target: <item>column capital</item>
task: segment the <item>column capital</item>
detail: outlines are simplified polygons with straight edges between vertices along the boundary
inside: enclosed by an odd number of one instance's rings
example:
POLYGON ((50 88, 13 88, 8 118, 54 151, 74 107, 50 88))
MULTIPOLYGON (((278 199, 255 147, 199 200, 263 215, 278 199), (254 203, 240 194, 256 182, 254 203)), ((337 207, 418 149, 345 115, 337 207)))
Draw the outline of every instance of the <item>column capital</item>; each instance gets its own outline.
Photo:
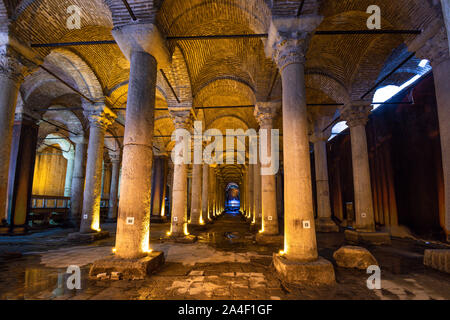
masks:
POLYGON ((420 58, 429 60, 434 67, 438 65, 442 62, 450 58, 449 51, 449 45, 445 23, 440 19, 436 19, 429 24, 425 30, 412 41, 408 44, 408 50, 412 52, 416 52, 416 56, 420 58))
POLYGON ((113 124, 117 116, 116 114, 103 103, 97 103, 91 105, 85 109, 84 114, 87 118, 91 126, 95 126, 105 131, 109 126, 113 124))
POLYGON ((163 68, 170 65, 170 56, 164 36, 160 32, 156 25, 151 23, 141 24, 143 23, 135 23, 123 26, 112 29, 112 34, 124 55, 130 60, 132 52, 146 52, 155 58, 160 68, 163 68))
POLYGON ((265 102, 257 102, 255 106, 254 115, 261 128, 272 128, 273 124, 273 120, 276 116, 278 112, 281 108, 281 101, 269 101, 265 102))
POLYGON ((32 50, 15 38, 4 32, 0 32, 0 75, 3 75, 17 83, 21 83, 27 75, 37 69, 43 61, 32 50))
POLYGON ((368 120, 372 107, 370 102, 362 101, 353 101, 343 107, 340 111, 342 119, 346 121, 348 126, 351 127, 361 126, 365 126, 368 120))
POLYGON ((121 161, 121 154, 116 152, 109 154, 110 160, 112 164, 116 163, 120 163, 121 161))
POLYGON ((288 18, 274 17, 269 28, 269 34, 265 49, 267 57, 271 57, 278 66, 281 71, 289 64, 304 64, 306 61, 306 55, 310 40, 315 30, 323 20, 323 16, 315 15, 306 15, 299 18, 288 18))
POLYGON ((170 109, 169 112, 174 124, 176 130, 177 129, 187 129, 185 130, 191 131, 192 127, 192 119, 191 110, 181 109, 183 110, 170 109))

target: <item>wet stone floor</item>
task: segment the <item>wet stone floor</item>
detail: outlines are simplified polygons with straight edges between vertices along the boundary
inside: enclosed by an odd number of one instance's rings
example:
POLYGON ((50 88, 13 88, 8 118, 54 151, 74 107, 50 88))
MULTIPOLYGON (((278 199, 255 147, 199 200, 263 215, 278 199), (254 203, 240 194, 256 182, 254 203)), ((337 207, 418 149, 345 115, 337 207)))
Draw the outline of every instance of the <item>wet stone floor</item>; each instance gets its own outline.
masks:
POLYGON ((332 257, 333 252, 346 243, 342 233, 317 234, 319 254, 335 264, 336 286, 326 288, 294 287, 279 280, 272 265, 272 253, 282 249, 282 242, 263 245, 255 243, 255 231, 250 231, 249 225, 238 216, 225 215, 220 217, 202 231, 190 231, 198 236, 198 242, 191 244, 181 244, 164 241, 164 236, 169 229, 169 224, 151 224, 151 248, 165 253, 166 263, 155 273, 140 281, 117 280, 88 280, 88 274, 91 263, 100 258, 111 255, 114 242, 115 224, 104 224, 102 229, 110 231, 110 237, 88 245, 70 243, 66 239, 67 234, 74 231, 69 229, 55 229, 20 237, 0 237, 0 299, 36 299, 121 300, 210 299, 269 300, 350 299, 367 300, 390 299, 450 299, 450 275, 423 266, 423 250, 437 246, 412 240, 394 239, 392 246, 367 247, 377 259, 381 268, 381 290, 368 290, 366 282, 369 275, 363 270, 346 269, 337 267, 332 257), (80 290, 68 290, 65 284, 68 276, 66 270, 69 265, 81 266, 82 279, 80 290))

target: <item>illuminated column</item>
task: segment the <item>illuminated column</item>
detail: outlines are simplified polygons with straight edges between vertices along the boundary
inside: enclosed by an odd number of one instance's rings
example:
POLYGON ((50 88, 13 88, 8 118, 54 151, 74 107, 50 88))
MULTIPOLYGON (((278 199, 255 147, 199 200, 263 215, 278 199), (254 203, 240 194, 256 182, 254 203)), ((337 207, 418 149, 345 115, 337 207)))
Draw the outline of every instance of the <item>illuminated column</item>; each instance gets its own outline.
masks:
POLYGON ((108 126, 112 124, 115 118, 115 114, 103 104, 101 103, 92 106, 85 112, 90 124, 90 129, 88 148, 87 164, 86 169, 86 179, 83 200, 83 207, 81 220, 80 233, 94 233, 100 231, 100 212, 101 188, 102 166, 105 132, 108 126))
POLYGON ((110 220, 114 220, 117 218, 118 204, 118 190, 120 170, 120 154, 115 154, 111 156, 112 172, 109 196, 109 200, 108 219, 110 220))
POLYGON ((193 167, 192 179, 191 208, 191 224, 198 225, 203 224, 205 221, 202 216, 202 174, 203 168, 202 164, 194 164, 193 167))
POLYGON ((82 136, 70 136, 71 141, 75 143, 75 154, 74 167, 72 179, 71 193, 70 210, 70 217, 69 219, 72 225, 76 226, 80 225, 81 216, 82 212, 84 187, 85 181, 85 164, 86 152, 87 140, 82 136))
POLYGON ((278 161, 278 157, 274 157, 272 154, 272 138, 273 120, 281 106, 280 102, 257 102, 255 110, 255 116, 260 126, 260 148, 266 149, 264 153, 260 151, 260 155, 263 154, 268 158, 263 160, 273 159, 271 161, 265 164, 261 158, 261 170, 268 171, 261 175, 261 184, 260 188, 261 192, 261 202, 262 223, 261 234, 266 235, 276 235, 279 233, 277 212, 276 203, 276 172, 271 173, 272 167, 274 172, 278 165, 271 162, 274 161, 278 161), (261 133, 265 131, 267 137, 265 145, 262 146, 261 133))
POLYGON ((64 152, 63 155, 67 160, 67 163, 65 180, 64 197, 70 197, 71 195, 72 184, 73 176, 75 161, 75 153, 73 149, 71 148, 72 149, 68 152, 64 152))
POLYGON ((254 165, 249 163, 248 168, 248 191, 249 197, 248 201, 249 205, 249 213, 248 217, 252 223, 254 220, 254 215, 255 211, 254 206, 254 165))
POLYGON ((39 127, 32 115, 25 111, 15 113, 15 119, 13 127, 13 134, 10 158, 9 176, 9 180, 4 182, 8 187, 8 202, 7 207, 8 217, 7 221, 8 227, 3 230, 15 234, 22 234, 26 233, 27 229, 28 214, 30 211, 34 170, 39 127))
POLYGON ((7 219, 7 201, 8 197, 7 193, 8 183, 7 185, 10 160, 13 126, 16 106, 19 88, 25 76, 30 70, 25 64, 26 62, 18 52, 22 47, 18 44, 16 40, 11 38, 6 33, 0 33, 2 40, 0 44, 0 134, 1 138, 0 151, 0 184, 0 220, 7 219))
POLYGON ((203 173, 202 174, 202 204, 201 209, 203 220, 205 223, 210 221, 211 220, 209 215, 208 200, 208 195, 209 169, 209 165, 205 163, 202 166, 203 173))
POLYGON ((409 50, 416 53, 417 57, 430 60, 433 70, 438 115, 442 157, 445 201, 445 211, 444 215, 441 219, 441 224, 446 234, 448 243, 450 240, 450 124, 450 59, 449 54, 450 36, 450 2, 442 0, 443 15, 445 21, 445 25, 440 19, 436 19, 431 23, 427 27, 409 46, 409 50))
POLYGON ((154 157, 152 172, 152 181, 151 204, 151 215, 160 217, 165 215, 165 202, 167 178, 167 162, 168 160, 166 155, 160 155, 154 157))
MULTIPOLYGON (((183 150, 182 146, 186 137, 179 135, 175 148, 178 152, 176 156, 177 161, 174 165, 173 192, 172 218, 171 225, 171 237, 176 238, 182 238, 188 235, 187 226, 187 168, 188 164, 186 164, 183 158, 183 150)), ((192 128, 191 110, 184 110, 178 111, 172 110, 170 111, 176 130, 184 129, 190 132, 192 128)))
POLYGON ((331 128, 323 133, 322 130, 332 121, 331 117, 322 117, 316 121, 315 124, 314 133, 311 135, 310 140, 314 146, 315 173, 316 179, 317 209, 316 230, 319 232, 338 232, 339 228, 331 218, 331 208, 329 184, 328 177, 327 154, 326 145, 331 133, 331 128))
POLYGON ((162 67, 168 64, 169 55, 162 36, 155 25, 149 24, 136 24, 113 29, 113 35, 121 50, 130 62, 130 70, 122 164, 120 195, 117 223, 116 248, 116 255, 123 259, 136 259, 147 255, 150 250, 150 212, 151 180, 153 153, 154 110, 155 106, 156 84, 158 67, 162 67))
POLYGON ((371 184, 369 163, 366 132, 365 126, 368 120, 368 117, 372 108, 369 102, 360 102, 356 101, 341 109, 341 117, 346 120, 347 124, 350 128, 353 175, 356 225, 355 226, 358 231, 371 232, 375 232, 375 225, 371 184))
POLYGON ((272 57, 277 64, 281 74, 282 82, 283 146, 283 159, 285 178, 285 229, 284 238, 285 242, 284 251, 279 254, 274 255, 274 266, 281 278, 286 282, 316 284, 333 284, 335 280, 333 265, 328 261, 318 256, 314 221, 308 128, 305 80, 304 72, 307 52, 310 39, 314 31, 321 22, 323 17, 312 15, 304 15, 300 18, 274 18, 269 29, 269 36, 266 45, 266 54, 272 57))
POLYGON ((253 221, 256 225, 258 229, 261 225, 262 221, 261 202, 261 166, 258 158, 258 163, 253 166, 253 178, 254 185, 253 183, 254 201, 254 219, 253 221))
POLYGON ((215 188, 214 184, 215 180, 215 175, 214 168, 215 167, 211 166, 209 168, 209 186, 208 190, 209 192, 208 201, 208 205, 209 215, 212 219, 213 218, 215 217, 214 210, 214 196, 215 188))

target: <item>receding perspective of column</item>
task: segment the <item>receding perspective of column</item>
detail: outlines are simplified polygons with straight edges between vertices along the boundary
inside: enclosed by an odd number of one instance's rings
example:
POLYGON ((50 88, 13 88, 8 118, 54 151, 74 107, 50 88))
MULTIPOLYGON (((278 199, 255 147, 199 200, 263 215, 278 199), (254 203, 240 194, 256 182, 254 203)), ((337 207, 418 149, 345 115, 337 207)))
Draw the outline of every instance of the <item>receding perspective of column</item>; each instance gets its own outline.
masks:
POLYGON ((249 163, 248 168, 248 192, 249 196, 248 203, 249 203, 248 210, 249 211, 248 216, 249 222, 253 223, 255 218, 254 211, 255 213, 254 206, 254 165, 249 163))
POLYGON ((107 127, 112 124, 115 118, 115 114, 103 104, 99 104, 90 106, 86 113, 90 123, 87 161, 86 168, 86 179, 83 198, 83 207, 81 220, 80 233, 82 234, 97 233, 101 231, 100 226, 100 211, 101 191, 102 165, 104 149, 104 138, 107 127))
POLYGON ((154 157, 152 172, 152 181, 151 204, 151 217, 152 221, 159 222, 165 222, 165 202, 167 178, 167 155, 159 155, 154 157))
MULTIPOLYGON (((18 49, 9 44, 2 44, 0 48, 0 134, 2 141, 0 148, 0 181, 3 181, 0 184, 0 220, 5 223, 7 219, 7 185, 9 168, 12 137, 14 119, 17 100, 20 85, 23 81, 25 74, 28 71, 21 56, 16 49, 18 49)), ((9 39, 9 35, 0 32, 2 39, 9 39)), ((17 43, 17 41, 10 39, 11 42, 17 43)))
POLYGON ((120 154, 114 154, 110 155, 111 159, 112 171, 111 176, 111 180, 109 196, 108 221, 114 221, 117 219, 118 203, 118 188, 119 184, 120 166, 120 154))
POLYGON ((255 116, 260 126, 260 148, 266 148, 265 152, 260 151, 260 157, 263 153, 266 159, 260 159, 261 170, 267 171, 260 175, 261 179, 261 200, 262 226, 260 231, 260 235, 278 235, 279 231, 276 202, 276 172, 270 173, 271 168, 277 168, 278 164, 273 164, 272 162, 264 163, 267 160, 277 161, 278 157, 273 157, 272 152, 272 137, 273 121, 278 111, 281 107, 281 102, 257 102, 255 110, 255 116), (264 131, 267 138, 264 146, 261 139, 262 136, 261 131, 264 131))
POLYGON ((446 234, 447 242, 450 242, 450 124, 450 83, 449 79, 450 67, 450 56, 449 52, 450 40, 450 2, 441 0, 445 25, 440 19, 436 19, 418 36, 414 40, 408 47, 410 52, 416 52, 416 56, 422 59, 428 59, 432 65, 435 88, 439 125, 439 130, 441 146, 443 173, 444 184, 445 210, 444 217, 441 218, 441 224, 446 234))
POLYGON ((12 144, 9 171, 8 192, 8 202, 7 207, 8 217, 7 219, 9 232, 16 235, 26 233, 28 228, 28 213, 30 209, 31 197, 36 154, 36 150, 39 128, 35 120, 25 113, 16 113, 14 122, 12 144))
MULTIPOLYGON (((187 174, 188 166, 185 162, 183 154, 184 150, 183 146, 185 137, 180 134, 177 138, 175 149, 176 154, 173 159, 176 159, 174 165, 173 190, 173 199, 171 219, 171 228, 169 236, 170 238, 180 242, 192 242, 196 240, 196 236, 189 235, 187 228, 188 227, 187 208, 187 174)), ((174 123, 175 130, 187 130, 189 133, 192 129, 191 110, 182 109, 178 110, 172 109, 170 113, 174 123)))
POLYGON ((86 152, 87 140, 82 136, 73 136, 69 139, 75 143, 75 149, 74 168, 72 177, 70 209, 70 213, 69 222, 74 226, 79 226, 81 221, 82 208, 83 202, 83 193, 85 181, 85 164, 86 152))
POLYGON ((209 165, 205 163, 202 166, 202 202, 201 211, 203 222, 206 223, 210 222, 211 218, 209 215, 209 211, 208 204, 209 203, 208 198, 209 193, 208 189, 209 181, 209 165))
POLYGON ((331 117, 324 116, 315 121, 314 131, 309 140, 314 144, 314 153, 317 202, 317 208, 316 231, 319 232, 339 232, 339 228, 331 218, 331 207, 329 186, 328 175, 327 154, 326 144, 331 134, 331 127, 324 132, 322 130, 332 121, 331 117))
POLYGON ((360 241, 370 242, 374 244, 386 244, 390 243, 390 237, 388 233, 376 233, 371 183, 366 131, 365 127, 370 113, 372 109, 370 102, 358 101, 353 101, 341 110, 341 118, 345 119, 350 129, 352 159, 355 211, 355 227, 356 231, 350 230, 345 231, 346 240, 356 243, 360 241))
POLYGON ((63 156, 65 157, 67 161, 66 174, 65 180, 64 195, 66 197, 70 197, 71 195, 72 184, 75 161, 75 151, 72 146, 69 152, 63 152, 63 156))
POLYGON ((254 213, 253 222, 256 228, 259 230, 261 226, 262 217, 261 206, 261 166, 258 158, 258 163, 254 165, 253 166, 253 185, 254 207, 254 213))
POLYGON ((311 180, 309 143, 305 80, 304 72, 306 59, 306 54, 311 36, 314 31, 324 18, 320 16, 306 15, 299 18, 275 18, 271 23, 268 40, 266 44, 266 54, 272 57, 277 64, 281 74, 282 81, 283 145, 283 156, 285 179, 285 243, 284 250, 274 257, 274 266, 281 277, 288 282, 298 283, 331 284, 335 282, 335 278, 333 266, 330 262, 318 256, 315 229, 311 180))
POLYGON ((202 170, 203 172, 202 164, 193 164, 192 182, 191 203, 191 212, 190 221, 192 225, 203 225, 204 221, 202 215, 202 189, 201 191, 202 185, 202 170))

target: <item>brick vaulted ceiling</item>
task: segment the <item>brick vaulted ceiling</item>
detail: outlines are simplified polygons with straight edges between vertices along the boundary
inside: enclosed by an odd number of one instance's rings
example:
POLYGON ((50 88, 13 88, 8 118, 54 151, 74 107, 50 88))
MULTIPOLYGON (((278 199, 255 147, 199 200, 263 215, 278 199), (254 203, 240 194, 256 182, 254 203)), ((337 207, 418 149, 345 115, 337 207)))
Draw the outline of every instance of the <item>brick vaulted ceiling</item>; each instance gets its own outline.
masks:
MULTIPOLYGON (((267 98, 270 91, 272 99, 281 99, 281 82, 279 77, 271 91, 272 83, 278 71, 271 59, 266 58, 264 51, 265 40, 256 38, 216 40, 169 41, 168 46, 172 56, 172 65, 164 70, 181 100, 190 100, 194 107, 211 106, 248 105, 267 98)), ((372 86, 396 57, 403 57, 400 49, 415 36, 393 35, 346 35, 332 36, 314 35, 307 56, 306 74, 307 96, 308 103, 321 103, 344 102, 344 94, 357 99, 372 86)), ((0 4, 0 31, 8 31, 26 43, 41 43, 102 40, 113 40, 111 33, 113 27, 133 23, 122 0, 2 0, 0 4), (67 7, 75 4, 82 9, 82 29, 69 30, 66 26, 67 7)), ((267 33, 272 16, 297 16, 302 0, 127 0, 139 22, 155 22, 165 36, 176 36, 267 33)), ((45 60, 45 65, 55 71, 63 79, 81 91, 93 95, 103 95, 113 107, 126 107, 129 71, 129 63, 116 45, 98 45, 50 49, 35 49, 45 60), (86 83, 81 80, 89 68, 88 84, 95 83, 98 89, 82 88, 86 83)), ((350 30, 366 28, 367 7, 374 4, 380 5, 382 12, 382 28, 387 29, 420 29, 441 15, 439 0, 304 0, 301 14, 320 13, 324 19, 318 30, 350 30)), ((60 85, 50 81, 44 72, 38 72, 27 79, 21 89, 23 103, 49 107, 62 96, 71 96, 60 85), (37 83, 43 83, 39 89, 37 83)), ((199 110, 197 116, 208 127, 258 128, 251 109, 233 109, 199 110)), ((158 74, 157 108, 166 108, 174 103, 174 98, 162 77, 158 74)), ((169 135, 173 127, 166 111, 156 111, 155 135, 169 135)), ((161 138, 160 145, 168 145, 170 139, 161 138)), ((320 107, 312 107, 312 114, 320 113, 320 107)), ((66 101, 76 104, 78 100, 73 98, 66 101)))

